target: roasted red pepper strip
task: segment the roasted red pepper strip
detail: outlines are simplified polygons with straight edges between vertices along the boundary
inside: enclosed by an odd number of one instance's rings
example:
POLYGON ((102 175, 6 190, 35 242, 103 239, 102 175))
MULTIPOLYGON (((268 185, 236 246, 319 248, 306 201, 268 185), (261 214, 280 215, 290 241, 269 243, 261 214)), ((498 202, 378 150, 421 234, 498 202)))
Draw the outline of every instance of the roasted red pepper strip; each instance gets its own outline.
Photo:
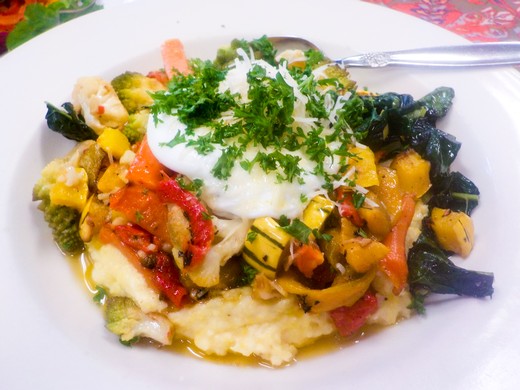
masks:
POLYGON ((194 194, 182 188, 175 179, 168 179, 160 182, 157 189, 157 192, 161 200, 166 203, 176 204, 181 207, 188 217, 192 234, 192 241, 189 246, 186 265, 192 267, 199 265, 203 260, 210 247, 214 237, 214 231, 212 222, 205 207, 194 194))
POLYGON ((129 221, 140 226, 164 242, 169 243, 170 241, 167 225, 167 210, 166 206, 155 192, 143 186, 136 184, 130 184, 110 195, 110 209, 123 213, 129 221))
POLYGON ((340 205, 339 210, 341 216, 350 219, 353 224, 358 227, 362 227, 364 225, 364 221, 357 210, 354 205, 352 192, 344 189, 343 187, 339 187, 336 191, 337 191, 337 198, 340 205))
POLYGON ((178 308, 182 307, 184 298, 187 298, 187 291, 180 281, 179 271, 172 258, 161 251, 156 254, 156 264, 153 270, 156 283, 160 289, 174 304, 178 308))
POLYGON ((145 254, 149 254, 157 252, 159 247, 159 240, 147 231, 136 225, 128 223, 128 224, 114 226, 113 230, 121 241, 123 243, 132 249, 136 252, 140 251, 145 254))
POLYGON ((349 307, 343 306, 337 308, 329 312, 330 316, 332 319, 341 336, 347 337, 350 336, 359 330, 366 322, 369 316, 377 311, 378 307, 378 302, 374 293, 369 291, 353 305, 349 307))
POLYGON ((168 298, 176 307, 181 308, 187 298, 187 291, 180 281, 179 271, 176 267, 172 258, 167 254, 159 249, 156 243, 157 238, 138 226, 133 224, 126 224, 112 227, 105 225, 101 230, 100 237, 103 242, 112 244, 119 248, 129 260, 143 275, 148 282, 168 298), (148 268, 142 264, 143 254, 155 258, 154 265, 148 268))

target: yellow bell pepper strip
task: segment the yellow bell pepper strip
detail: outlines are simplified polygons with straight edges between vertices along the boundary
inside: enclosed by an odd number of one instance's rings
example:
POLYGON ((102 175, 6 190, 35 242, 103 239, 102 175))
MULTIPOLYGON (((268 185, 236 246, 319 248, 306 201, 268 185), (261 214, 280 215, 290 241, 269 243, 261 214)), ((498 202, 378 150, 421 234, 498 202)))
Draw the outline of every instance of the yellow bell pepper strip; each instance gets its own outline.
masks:
POLYGON ((351 306, 363 296, 368 289, 376 273, 376 266, 373 269, 356 279, 344 281, 327 288, 319 290, 309 288, 288 275, 284 275, 277 279, 277 283, 288 293, 297 295, 301 297, 301 302, 305 311, 309 311, 313 313, 327 312, 342 306, 351 306))
POLYGON ((401 203, 401 211, 397 221, 383 242, 389 249, 388 253, 379 263, 380 269, 388 276, 394 287, 393 291, 396 295, 400 293, 406 285, 408 274, 408 269, 406 255, 405 241, 407 232, 413 218, 415 210, 415 202, 413 194, 406 193, 403 197, 401 203))
POLYGON ((377 311, 379 305, 376 296, 372 291, 368 291, 365 295, 350 307, 343 306, 332 310, 329 314, 335 325, 340 335, 344 337, 349 337, 358 331, 366 322, 369 316, 377 311))
POLYGON ((214 237, 214 231, 213 224, 205 207, 194 194, 182 188, 175 179, 168 179, 160 182, 157 191, 162 202, 176 204, 182 208, 186 213, 190 222, 190 226, 192 234, 192 240, 188 247, 188 253, 184 254, 185 267, 194 267, 202 263, 206 254, 209 250, 214 237))

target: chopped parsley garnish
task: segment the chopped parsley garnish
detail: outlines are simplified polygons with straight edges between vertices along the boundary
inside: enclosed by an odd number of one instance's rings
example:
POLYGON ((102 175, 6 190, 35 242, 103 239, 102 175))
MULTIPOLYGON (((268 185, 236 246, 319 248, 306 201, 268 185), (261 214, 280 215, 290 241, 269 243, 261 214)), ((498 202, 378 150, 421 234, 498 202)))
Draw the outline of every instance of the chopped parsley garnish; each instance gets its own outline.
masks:
POLYGON ((361 208, 365 200, 366 196, 366 195, 359 192, 354 192, 352 196, 353 196, 353 203, 355 208, 357 209, 361 208))
POLYGON ((186 181, 184 177, 180 176, 175 179, 181 188, 191 192, 195 194, 198 197, 202 196, 201 195, 202 188, 204 184, 203 180, 199 179, 194 179, 191 181, 186 181))
POLYGON ((93 301, 99 304, 103 304, 105 301, 107 296, 107 292, 104 288, 100 286, 96 286, 96 292, 93 297, 93 301))
POLYGON ((172 140, 161 144, 162 147, 174 147, 180 143, 194 149, 201 155, 218 152, 219 156, 211 171, 213 176, 224 181, 229 178, 236 165, 250 173, 256 165, 267 174, 274 174, 277 182, 295 182, 303 184, 307 175, 322 176, 325 190, 333 188, 333 183, 345 173, 349 144, 353 141, 354 133, 351 129, 359 123, 359 107, 362 101, 353 97, 347 98, 341 94, 354 86, 345 70, 332 66, 328 67, 323 54, 316 51, 309 51, 305 53, 307 59, 305 68, 288 66, 287 61, 276 62, 274 49, 266 36, 250 42, 238 40, 232 42, 230 52, 220 51, 216 62, 197 60, 191 61, 192 74, 186 75, 176 75, 169 84, 168 90, 153 93, 154 101, 151 111, 157 124, 160 114, 176 116, 181 123, 185 125, 185 130, 180 130, 172 140), (247 79, 247 97, 233 90, 229 85, 236 81, 235 77, 247 79), (253 53, 260 60, 242 58, 233 63, 237 57, 244 54, 249 56, 253 53), (310 161, 313 168, 303 168, 302 159, 310 161), (340 169, 338 173, 331 173, 331 169, 340 169), (253 149, 255 153, 251 159, 251 153, 245 154, 253 149), (315 68, 320 68, 317 74, 313 73, 315 68), (236 73, 228 79, 229 72, 236 73))
POLYGON ((258 233, 254 231, 249 231, 247 235, 247 241, 252 243, 256 238, 258 235, 258 233))
POLYGON ((303 243, 308 243, 310 237, 313 232, 313 230, 304 223, 300 219, 296 218, 290 221, 286 216, 282 216, 279 221, 281 227, 284 231, 297 239, 303 243))

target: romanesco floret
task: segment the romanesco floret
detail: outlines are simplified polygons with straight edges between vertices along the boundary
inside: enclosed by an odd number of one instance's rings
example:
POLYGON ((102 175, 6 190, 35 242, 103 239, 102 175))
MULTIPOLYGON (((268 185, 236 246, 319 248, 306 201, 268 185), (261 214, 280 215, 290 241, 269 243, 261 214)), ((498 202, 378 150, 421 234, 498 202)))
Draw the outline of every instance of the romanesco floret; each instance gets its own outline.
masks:
POLYGON ((131 344, 139 340, 140 337, 152 339, 164 345, 171 344, 173 334, 171 322, 162 315, 154 313, 144 313, 131 298, 124 297, 109 297, 106 301, 106 310, 105 314, 107 323, 106 324, 108 330, 119 336, 121 342, 125 344, 131 344))
POLYGON ((80 213, 76 210, 70 207, 58 205, 52 205, 48 199, 43 199, 38 207, 44 214, 44 218, 51 230, 55 241, 59 248, 66 254, 75 254, 83 250, 84 244, 79 234, 79 229, 80 213))
POLYGON ((276 50, 272 44, 266 36, 261 37, 261 38, 250 41, 235 39, 227 46, 220 47, 214 62, 216 66, 223 69, 229 65, 237 56, 237 49, 242 49, 249 55, 251 49, 253 51, 255 58, 262 59, 271 64, 275 63, 276 50))
POLYGON ((124 107, 125 107, 129 114, 135 113, 152 105, 153 100, 149 93, 165 89, 164 85, 156 79, 148 77, 136 72, 126 72, 114 78, 111 83, 124 107))
POLYGON ((127 137, 131 144, 134 144, 142 139, 145 133, 146 133, 149 115, 149 110, 142 110, 138 112, 130 115, 128 121, 125 125, 122 130, 123 134, 127 137))
POLYGON ((83 154, 91 145, 95 145, 95 141, 86 141, 78 144, 64 158, 57 158, 48 163, 42 171, 40 178, 33 187, 32 200, 41 202, 37 207, 44 213, 44 219, 48 224, 51 229, 53 237, 59 248, 66 254, 75 254, 79 252, 83 249, 84 244, 79 234, 79 222, 81 215, 79 211, 69 206, 54 204, 51 201, 51 191, 68 167, 75 167, 83 154))
POLYGON ((344 91, 348 91, 356 88, 356 81, 351 80, 349 72, 344 68, 337 65, 330 65, 324 71, 327 78, 333 79, 337 79, 341 84, 338 89, 344 91))

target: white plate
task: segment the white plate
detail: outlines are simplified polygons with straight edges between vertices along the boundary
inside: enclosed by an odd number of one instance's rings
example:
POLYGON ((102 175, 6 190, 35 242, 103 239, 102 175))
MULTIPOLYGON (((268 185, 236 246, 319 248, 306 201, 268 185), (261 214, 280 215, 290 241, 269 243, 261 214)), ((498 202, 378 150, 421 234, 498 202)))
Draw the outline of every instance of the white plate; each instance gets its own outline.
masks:
POLYGON ((201 2, 147 1, 108 9, 67 23, 33 40, 0 59, 0 125, 4 139, 0 160, 1 190, 0 197, 2 267, 0 271, 1 302, 0 381, 3 388, 16 389, 108 388, 113 389, 219 388, 355 388, 376 388, 464 389, 517 388, 519 383, 520 337, 518 333, 520 285, 519 223, 520 141, 520 77, 516 70, 438 71, 392 69, 352 72, 358 81, 376 91, 410 92, 418 97, 441 85, 452 86, 457 93, 453 109, 438 126, 454 134, 464 144, 455 167, 474 180, 482 191, 481 206, 474 212, 478 240, 473 255, 463 263, 468 268, 493 271, 496 277, 494 299, 448 298, 428 308, 426 317, 417 317, 378 333, 340 351, 301 361, 287 369, 273 370, 263 368, 225 366, 149 348, 124 348, 104 329, 101 315, 68 263, 56 250, 40 214, 31 202, 31 189, 45 163, 69 149, 70 143, 44 128, 45 99, 59 105, 68 99, 74 81, 82 75, 101 75, 109 78, 125 70, 146 71, 160 66, 158 47, 165 38, 177 37, 183 40, 189 56, 212 57, 217 47, 235 37, 253 38, 262 35, 300 35, 312 39, 333 56, 369 50, 392 49, 464 42, 459 37, 413 18, 379 7, 356 1, 333 0, 323 3, 301 0, 293 5, 275 0, 256 2, 229 1, 201 2))

